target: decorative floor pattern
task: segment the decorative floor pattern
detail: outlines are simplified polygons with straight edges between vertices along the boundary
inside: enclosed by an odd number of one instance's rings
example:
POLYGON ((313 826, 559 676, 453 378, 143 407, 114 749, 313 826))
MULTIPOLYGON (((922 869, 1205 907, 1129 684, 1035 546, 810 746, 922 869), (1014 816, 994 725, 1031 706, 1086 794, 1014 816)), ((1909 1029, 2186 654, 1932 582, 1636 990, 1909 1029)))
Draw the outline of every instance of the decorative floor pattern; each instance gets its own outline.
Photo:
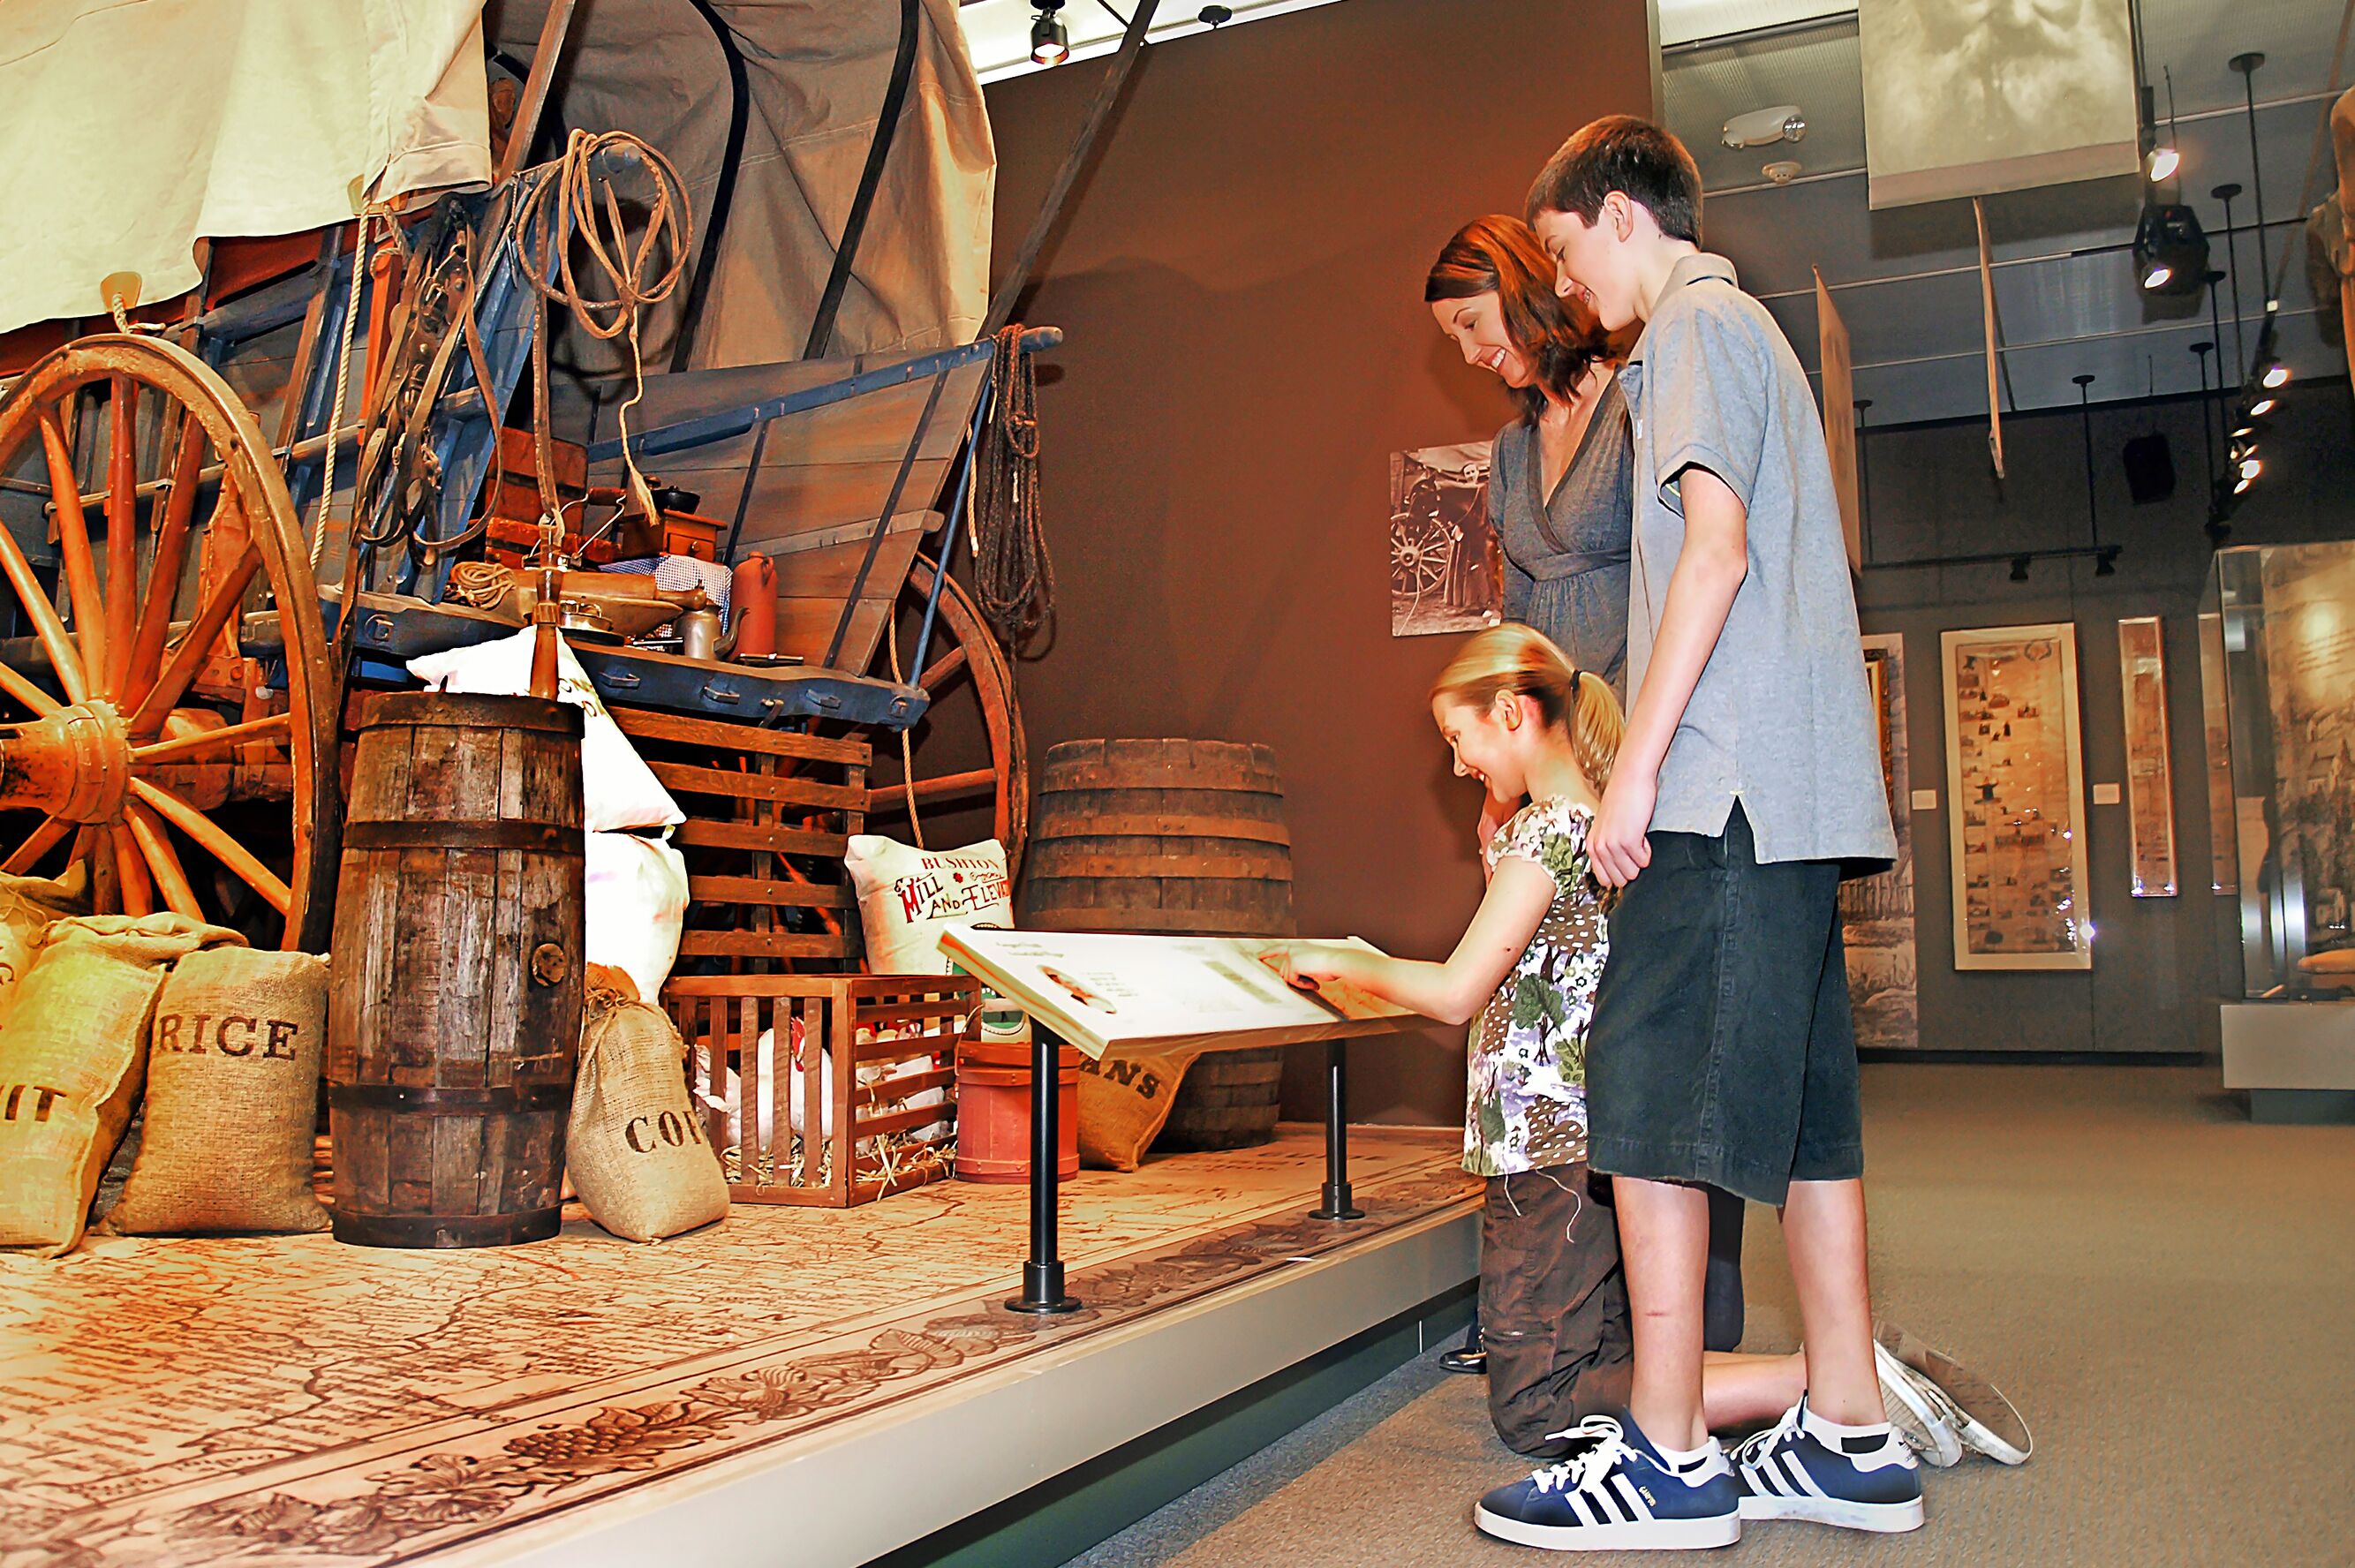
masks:
POLYGON ((1042 1322, 1003 1311, 1025 1247, 1025 1189, 942 1182, 845 1212, 740 1205, 723 1224, 649 1248, 616 1240, 573 1214, 558 1239, 523 1248, 425 1253, 343 1247, 325 1235, 264 1239, 97 1239, 55 1264, 0 1254, 0 1568, 91 1568, 222 1563, 328 1568, 408 1561, 757 1446, 809 1440, 828 1424, 919 1397, 954 1380, 1171 1307, 1268 1270, 1475 1200, 1454 1133, 1370 1127, 1353 1130, 1351 1176, 1367 1221, 1341 1228, 1306 1218, 1323 1172, 1317 1129, 1289 1125, 1275 1145, 1157 1161, 1131 1175, 1089 1172, 1065 1186, 1062 1247, 1083 1312, 1042 1322))

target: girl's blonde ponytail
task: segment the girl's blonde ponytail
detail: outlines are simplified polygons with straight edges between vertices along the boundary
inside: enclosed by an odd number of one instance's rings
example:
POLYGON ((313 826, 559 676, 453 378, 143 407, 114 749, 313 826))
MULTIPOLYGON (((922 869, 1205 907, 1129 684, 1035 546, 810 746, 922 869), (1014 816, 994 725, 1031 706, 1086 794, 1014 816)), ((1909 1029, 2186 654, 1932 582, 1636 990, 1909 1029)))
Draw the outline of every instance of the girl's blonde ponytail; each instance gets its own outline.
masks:
POLYGON ((1581 768, 1597 793, 1605 788, 1624 734, 1625 718, 1606 682, 1594 673, 1579 671, 1553 642, 1529 625, 1508 624, 1475 635, 1443 671, 1432 688, 1431 700, 1445 699, 1485 709, 1502 691, 1528 697, 1537 704, 1548 725, 1563 729, 1581 768))

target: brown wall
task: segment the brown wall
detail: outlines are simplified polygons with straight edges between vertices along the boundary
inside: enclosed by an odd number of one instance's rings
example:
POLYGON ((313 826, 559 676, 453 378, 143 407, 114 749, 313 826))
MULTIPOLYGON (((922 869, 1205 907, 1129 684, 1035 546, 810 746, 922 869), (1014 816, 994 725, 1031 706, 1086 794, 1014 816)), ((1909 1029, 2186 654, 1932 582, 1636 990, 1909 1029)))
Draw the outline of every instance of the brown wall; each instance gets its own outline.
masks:
MULTIPOLYGON (((1385 539, 1389 454, 1394 450, 1488 437, 1510 412, 1500 389, 1444 343, 1419 296, 1424 269, 1453 228, 1480 211, 1518 211, 1530 178, 1561 138, 1591 115, 1649 107, 1646 10, 1640 0, 1354 0, 1152 48, 1022 317, 1071 334, 1041 380, 1042 492, 1060 590, 1058 634, 1045 656, 1024 670, 1022 695, 1035 758, 1057 740, 1094 736, 1188 736, 1266 742, 1277 750, 1288 796, 1301 930, 1311 934, 1357 933, 1401 954, 1444 957, 1476 904, 1480 880, 1470 848, 1476 787, 1452 777, 1422 698, 1460 637, 1391 638, 1385 539)), ((1000 83, 988 93, 999 154, 998 267, 1010 261, 1105 69, 1093 61, 1000 83)), ((1438 1030, 1358 1049, 1351 1112, 1362 1119, 1450 1122, 1462 1112, 1461 1031, 1438 1030)), ((1295 1061, 1291 1104, 1308 1109, 1308 1061, 1295 1061)))

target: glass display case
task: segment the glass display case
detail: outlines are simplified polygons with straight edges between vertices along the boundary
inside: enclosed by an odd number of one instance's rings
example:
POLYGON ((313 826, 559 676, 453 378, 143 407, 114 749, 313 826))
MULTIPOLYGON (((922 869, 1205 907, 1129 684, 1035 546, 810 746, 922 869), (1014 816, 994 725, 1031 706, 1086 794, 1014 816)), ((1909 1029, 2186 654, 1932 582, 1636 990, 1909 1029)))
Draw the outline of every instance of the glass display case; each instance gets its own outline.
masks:
POLYGON ((2201 669, 2210 770, 2209 790, 2215 851, 2211 879, 2221 901, 2235 909, 2238 922, 2229 923, 2223 989, 2230 999, 2340 1000, 2355 996, 2355 930, 2350 930, 2350 901, 2355 901, 2355 540, 2307 545, 2240 547, 2218 552, 2200 614, 2201 669))

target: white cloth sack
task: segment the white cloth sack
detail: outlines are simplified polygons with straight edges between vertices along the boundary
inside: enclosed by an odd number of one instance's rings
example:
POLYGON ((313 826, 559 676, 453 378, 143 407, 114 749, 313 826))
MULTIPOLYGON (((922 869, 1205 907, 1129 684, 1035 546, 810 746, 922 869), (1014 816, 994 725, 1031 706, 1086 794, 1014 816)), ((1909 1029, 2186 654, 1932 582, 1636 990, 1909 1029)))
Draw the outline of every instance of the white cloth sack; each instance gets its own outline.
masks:
POLYGON ((1013 927, 1011 887, 1004 848, 996 838, 952 850, 931 852, 881 836, 858 834, 848 840, 843 865, 853 880, 859 905, 869 972, 903 975, 950 974, 954 965, 938 947, 942 932, 959 926, 1013 927))
MULTIPOLYGON (((763 1149, 774 1150, 775 1086, 781 1076, 787 1078, 788 1125, 794 1136, 806 1136, 805 1041, 799 1019, 792 1025, 793 1044, 786 1064, 776 1061, 774 1029, 762 1030, 754 1046, 757 1081, 769 1086, 766 1093, 756 1091, 754 1114, 763 1149)), ((702 1087, 710 1082, 709 1049, 700 1043, 695 1047, 693 1082, 699 1101, 724 1111, 729 1146, 741 1144, 742 1092, 740 1073, 727 1072, 723 1094, 716 1098, 702 1087)), ((860 1083, 865 1086, 932 1070, 932 1058, 919 1057, 897 1063, 873 1065, 860 1069, 860 1083)), ((933 1087, 880 1107, 886 1111, 936 1106, 946 1099, 945 1088, 933 1087)), ((916 1128, 913 1135, 918 1142, 933 1143, 954 1135, 953 1121, 916 1128)), ((821 1138, 832 1136, 836 1123, 830 1098, 820 1108, 821 1138)), ((822 1070, 827 1083, 832 1078, 831 1052, 821 1048, 822 1070)))
MULTIPOLYGON (((641 758, 605 708, 582 666, 559 636, 559 699, 585 710, 581 766, 584 797, 584 827, 591 833, 672 827, 685 820, 684 814, 641 758)), ((409 660, 409 672, 434 689, 456 694, 523 695, 529 688, 535 631, 527 627, 509 637, 409 660)))
POLYGON ((688 900, 687 872, 684 856, 666 840, 628 833, 591 832, 585 835, 585 947, 587 963, 610 965, 628 974, 643 1001, 654 1003, 676 960, 688 900))

